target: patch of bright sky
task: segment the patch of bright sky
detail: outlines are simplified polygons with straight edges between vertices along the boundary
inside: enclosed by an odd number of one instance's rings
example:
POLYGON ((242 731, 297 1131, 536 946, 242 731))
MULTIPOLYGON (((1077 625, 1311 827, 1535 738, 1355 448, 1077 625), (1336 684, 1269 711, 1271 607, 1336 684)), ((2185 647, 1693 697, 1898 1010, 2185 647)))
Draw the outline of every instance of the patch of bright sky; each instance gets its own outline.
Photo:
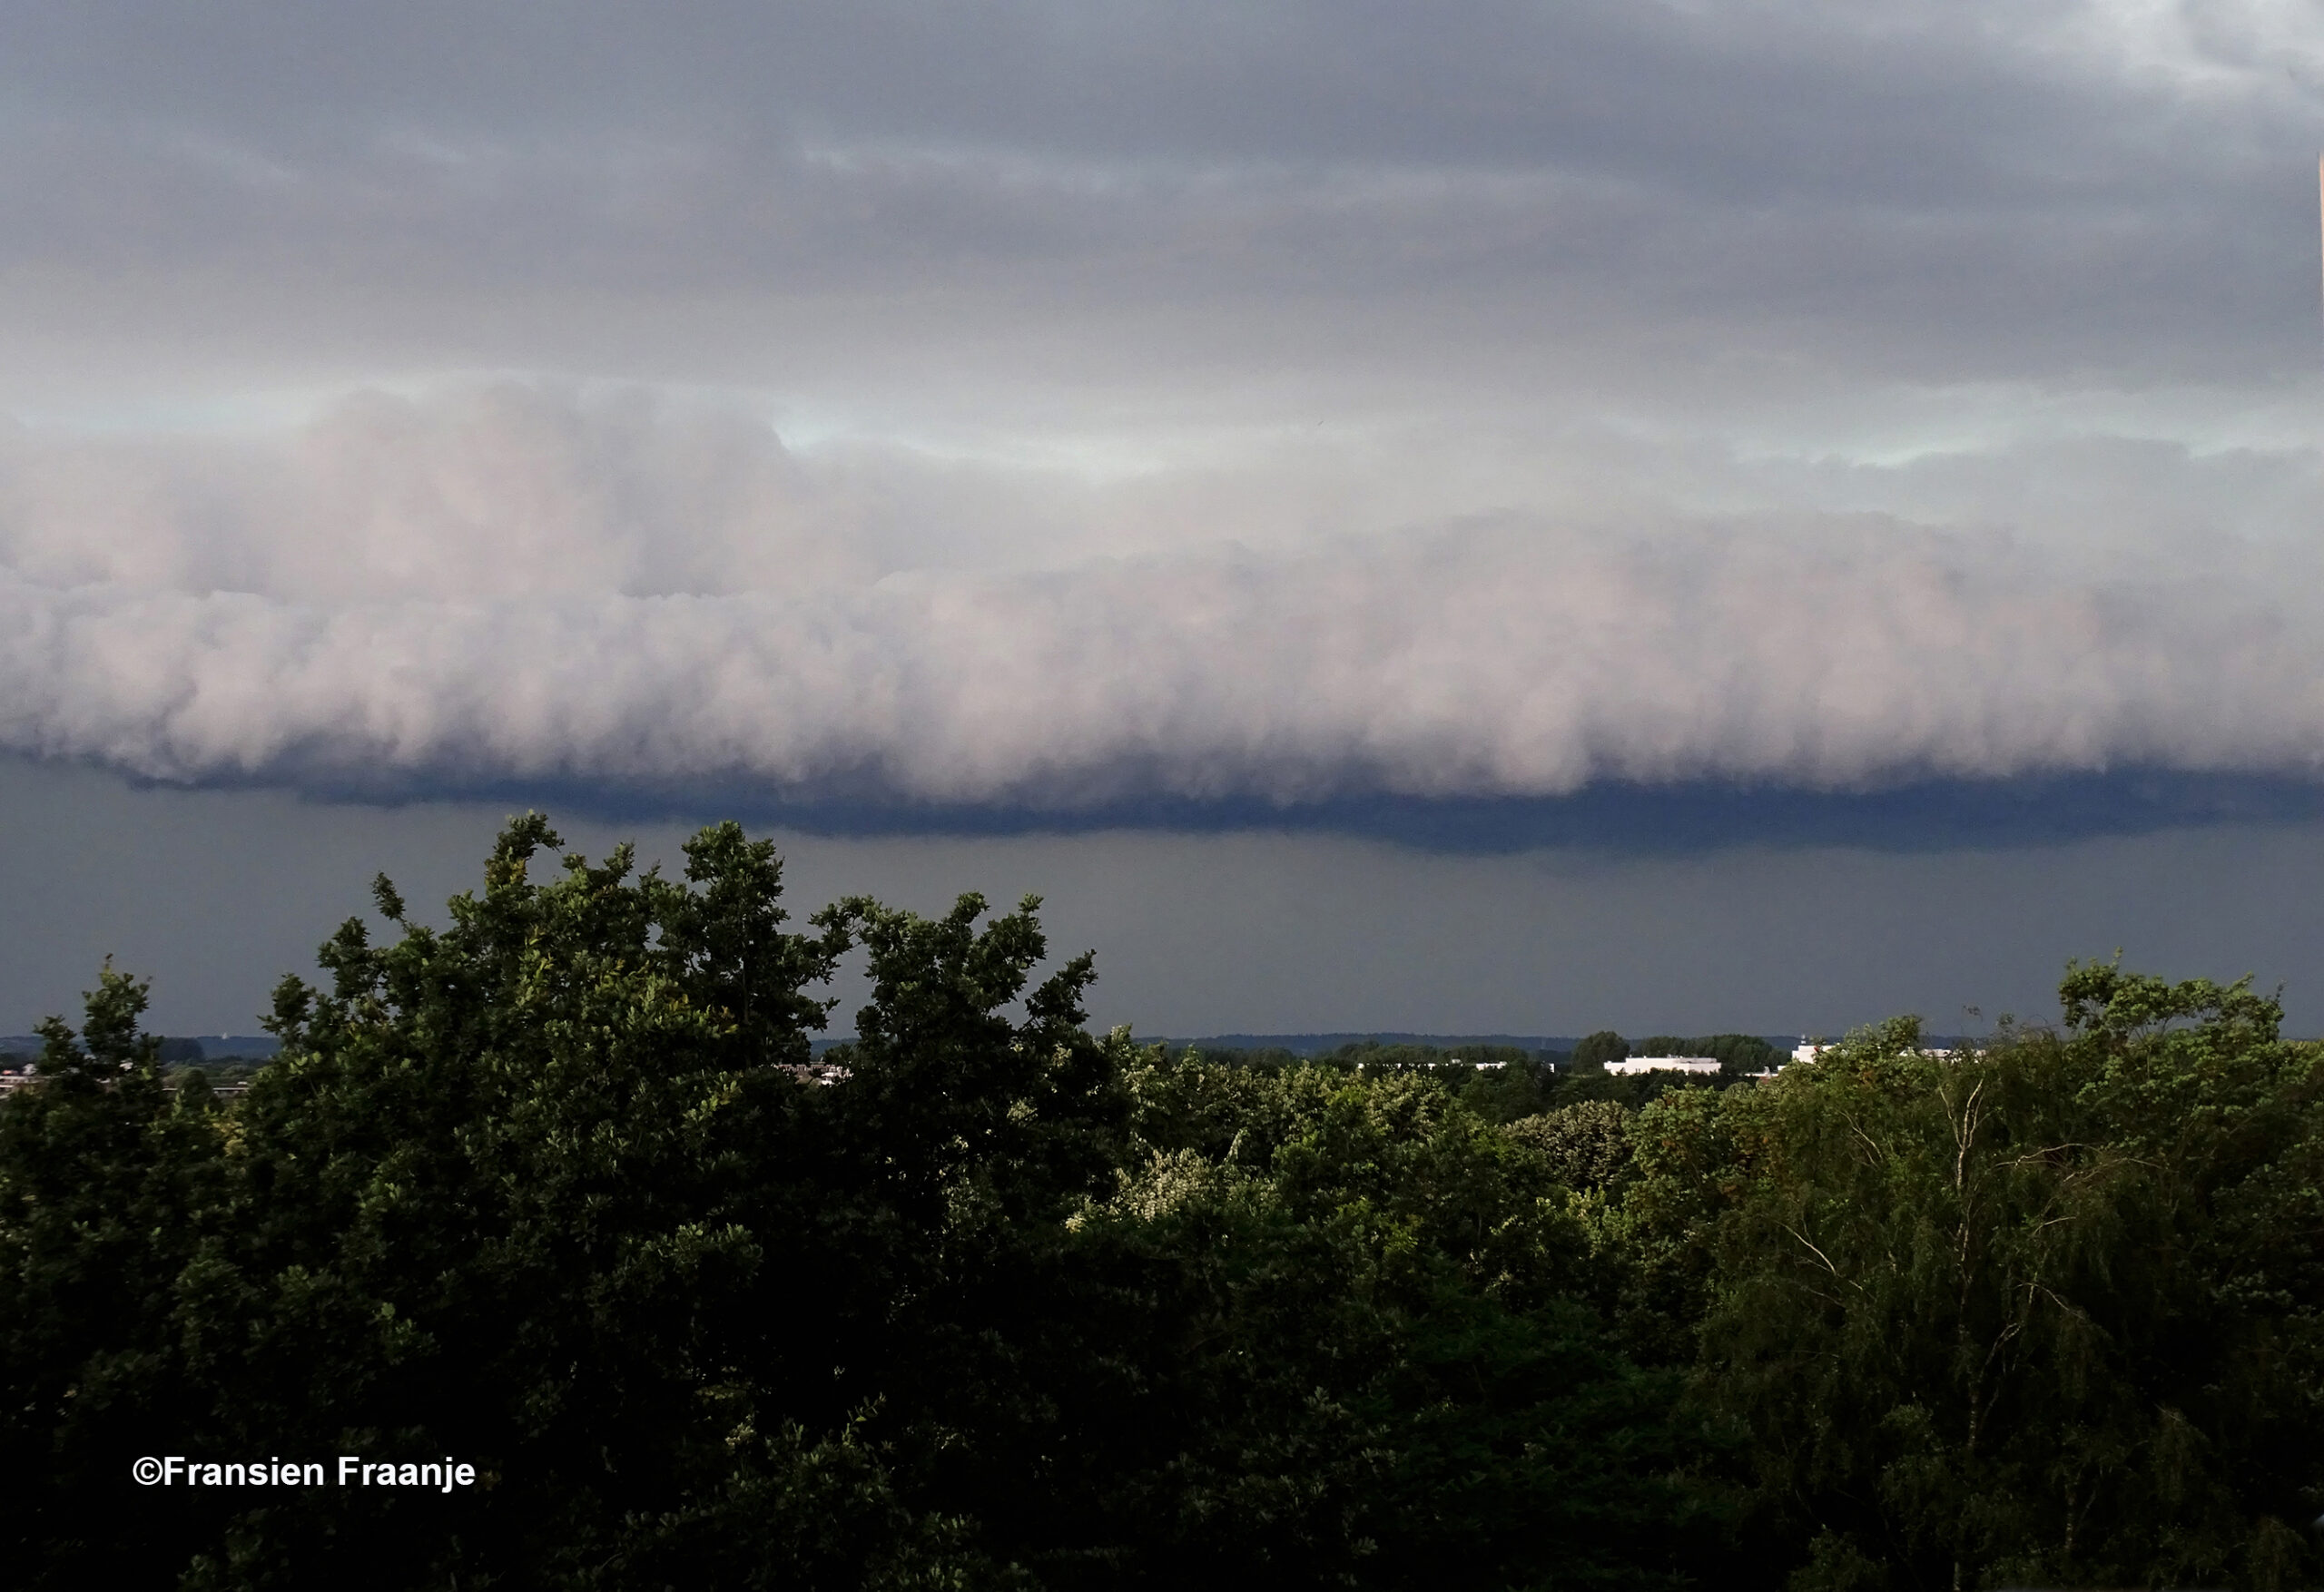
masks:
MULTIPOLYGON (((2231 450, 2309 451, 2324 440, 2324 372, 2293 386, 2073 390, 2025 384, 1893 388, 1765 401, 1748 409, 1596 408, 1568 397, 1512 404, 1484 397, 1464 421, 1481 453, 1526 447, 1581 429, 1646 446, 1716 447, 1741 465, 1824 459, 1895 468, 1931 456, 1999 452, 2027 444, 2104 437, 2176 443, 2199 455, 2231 450)), ((1168 403, 1072 422, 1052 412, 981 420, 930 408, 756 398, 750 402, 794 448, 867 444, 901 447, 933 458, 1072 476, 1094 483, 1122 481, 1181 470, 1230 467, 1315 445, 1364 447, 1443 427, 1445 410, 1299 403, 1288 393, 1282 409, 1226 418, 1168 403)))
MULTIPOLYGON (((364 379, 361 383, 308 384, 234 390, 123 393, 83 402, 18 407, 10 417, 34 433, 90 438, 164 437, 251 440, 297 431, 359 392, 383 393, 417 401, 445 391, 501 381, 537 382, 583 396, 646 389, 670 412, 697 408, 750 415, 767 424, 788 449, 805 456, 868 447, 907 453, 931 463, 978 466, 1000 472, 1106 486, 1195 470, 1257 464, 1283 443, 1314 445, 1321 433, 1309 427, 1176 425, 1075 430, 983 425, 895 406, 824 400, 725 385, 608 382, 516 370, 473 369, 364 379)), ((1334 440, 1346 443, 1348 427, 1334 427, 1334 440)))
POLYGON ((1149 433, 1037 432, 982 427, 854 406, 835 406, 796 400, 763 400, 745 406, 766 418, 786 446, 797 452, 869 446, 902 449, 933 461, 1068 475, 1095 485, 1161 473, 1193 457, 1210 456, 1219 438, 1213 437, 1165 439, 1149 433))
POLYGON ((1275 417, 1222 422, 1189 412, 1114 415, 1076 426, 1035 414, 1011 425, 898 406, 831 403, 806 399, 735 395, 735 401, 767 418, 788 447, 801 452, 869 445, 903 450, 934 460, 1071 477, 1094 486, 1150 478, 1183 470, 1205 470, 1255 463, 1281 451, 1326 440, 1342 447, 1378 442, 1396 434, 1401 421, 1362 413, 1287 420, 1275 417))
POLYGON ((2015 384, 1967 387, 1904 388, 1777 404, 1717 429, 1727 437, 1739 462, 1832 457, 1864 465, 1899 467, 1933 455, 1994 452, 2027 443, 2105 436, 2173 442, 2199 454, 2239 448, 2296 450, 2314 448, 2324 437, 2324 372, 2291 387, 2237 388, 2179 387, 2139 390, 2066 389, 2015 384))
POLYGON ((2324 71, 2324 16, 2311 0, 2244 0, 2226 5, 2189 4, 2187 0, 2096 0, 2061 13, 2050 27, 2038 32, 2062 56, 2108 60, 2127 77, 2145 77, 2165 83, 2181 93, 2246 93, 2254 76, 2293 69, 2311 77, 2324 71))

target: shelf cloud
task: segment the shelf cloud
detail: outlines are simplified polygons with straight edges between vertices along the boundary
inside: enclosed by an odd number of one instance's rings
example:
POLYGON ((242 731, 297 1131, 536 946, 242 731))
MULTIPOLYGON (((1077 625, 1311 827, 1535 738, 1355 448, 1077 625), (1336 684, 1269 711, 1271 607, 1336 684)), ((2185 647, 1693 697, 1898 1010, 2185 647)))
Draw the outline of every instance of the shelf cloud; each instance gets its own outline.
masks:
MULTIPOLYGON (((1721 516, 1641 500, 1313 536, 1276 546, 1177 542, 1130 555, 1092 555, 1060 542, 1048 561, 948 567, 910 535, 957 468, 902 453, 796 451, 738 415, 505 385, 417 399, 367 396, 286 437, 60 443, 19 432, 0 453, 0 750, 91 761, 154 779, 428 789, 576 780, 617 788, 710 780, 788 798, 1072 809, 1144 797, 1298 804, 1354 796, 1557 796, 1598 781, 1724 781, 1824 790, 2138 768, 2307 774, 2324 766, 2324 560, 2296 545, 2213 538, 2197 550, 2111 546, 1802 505, 1721 516)), ((961 512, 999 519, 1131 512, 1099 490, 1066 496, 1029 471, 990 473, 961 512)), ((1958 488, 1959 464, 1903 475, 1896 495, 1958 488)))

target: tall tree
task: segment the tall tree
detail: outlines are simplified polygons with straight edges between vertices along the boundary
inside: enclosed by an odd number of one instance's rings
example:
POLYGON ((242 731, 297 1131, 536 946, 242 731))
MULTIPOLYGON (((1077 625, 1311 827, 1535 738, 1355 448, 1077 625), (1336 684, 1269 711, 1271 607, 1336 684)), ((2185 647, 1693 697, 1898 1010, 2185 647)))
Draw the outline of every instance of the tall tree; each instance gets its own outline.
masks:
POLYGON ((1570 1056, 1571 1065, 1576 1071, 1585 1073, 1602 1070, 1607 1062, 1626 1059, 1630 1053, 1630 1043, 1619 1033, 1611 1029, 1592 1032, 1577 1042, 1570 1056))
POLYGON ((2240 985, 2171 984, 2103 966, 2073 969, 2062 989, 2067 1032, 2004 1034, 1984 1051, 1930 1055, 1909 1021, 1865 1033, 1765 1086, 1719 1096, 1718 1152, 1689 1176, 1695 1209, 1656 1213, 1660 1232, 1706 1233, 1715 1260, 1702 1342, 1711 1392, 1752 1430, 1762 1498, 1814 1541, 1806 1583, 1934 1587, 2216 1582, 2295 1585, 2318 1568, 2297 1528, 2324 1496, 2324 1409, 2318 1401, 2324 1241, 2315 1189, 2324 1166, 2324 1071, 2316 1047, 2279 1041, 2279 1007, 2240 985))

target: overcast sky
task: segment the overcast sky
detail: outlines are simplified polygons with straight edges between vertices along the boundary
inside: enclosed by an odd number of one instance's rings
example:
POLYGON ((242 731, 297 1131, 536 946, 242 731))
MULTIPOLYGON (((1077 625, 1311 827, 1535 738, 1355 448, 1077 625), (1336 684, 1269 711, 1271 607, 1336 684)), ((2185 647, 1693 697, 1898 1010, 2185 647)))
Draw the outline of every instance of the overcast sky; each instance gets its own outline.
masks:
POLYGON ((2303 979, 2317 950, 2310 918, 2255 880, 2302 878, 2324 771, 2324 352, 2313 165, 2324 129, 2324 14, 2309 3, 1141 4, 83 4, 0 12, 0 759, 1 875, 63 916, 50 948, 0 974, 0 1027, 72 999, 71 955, 145 938, 178 1027, 241 1027, 289 943, 318 939, 377 850, 458 883, 502 811, 533 802, 615 828, 760 814, 835 893, 855 865, 931 907, 983 862, 1119 946, 1109 1016, 1168 1029, 1364 1026, 1572 1031, 1601 1014, 1784 1029, 2039 992, 2064 956, 2151 945, 2175 972, 2303 979), (1948 898, 1971 879, 2051 903, 1968 956, 1948 898), (1689 899, 1795 914, 1770 943, 1689 939, 1689 899), (132 901, 140 890, 201 893, 202 926, 155 940, 132 901), (180 846, 106 850, 85 820, 110 802, 180 846))

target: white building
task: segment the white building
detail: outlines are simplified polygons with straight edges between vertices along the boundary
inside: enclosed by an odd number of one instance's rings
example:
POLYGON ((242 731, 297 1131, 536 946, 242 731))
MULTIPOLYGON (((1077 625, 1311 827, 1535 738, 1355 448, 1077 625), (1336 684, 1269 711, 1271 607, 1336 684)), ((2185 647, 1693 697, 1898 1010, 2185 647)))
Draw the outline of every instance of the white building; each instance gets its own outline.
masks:
MULTIPOLYGON (((1816 1062, 1822 1053, 1836 1047, 1834 1042, 1803 1043, 1791 1052, 1791 1062, 1816 1062)), ((1981 1056, 1983 1051, 1973 1048, 1953 1049, 1945 1048, 1922 1047, 1914 1053, 1927 1059, 1953 1059, 1962 1056, 1981 1056)))
POLYGON ((1693 1074, 1718 1073, 1723 1065, 1717 1058, 1696 1056, 1641 1056, 1605 1063, 1605 1070, 1610 1074, 1628 1075, 1661 1071, 1671 1071, 1693 1074))

